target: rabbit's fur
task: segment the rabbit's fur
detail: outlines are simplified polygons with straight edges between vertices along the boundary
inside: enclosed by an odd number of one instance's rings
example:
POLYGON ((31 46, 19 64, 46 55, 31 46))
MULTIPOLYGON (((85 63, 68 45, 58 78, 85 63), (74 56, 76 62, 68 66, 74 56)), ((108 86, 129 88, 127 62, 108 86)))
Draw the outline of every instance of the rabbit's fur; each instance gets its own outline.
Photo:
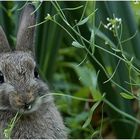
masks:
POLYGON ((53 98, 50 94, 48 96, 49 91, 48 86, 39 78, 36 75, 36 78, 34 72, 36 65, 34 58, 34 50, 33 45, 34 31, 34 27, 28 28, 36 23, 36 18, 34 14, 31 13, 34 11, 34 6, 29 3, 24 9, 22 13, 21 19, 17 36, 17 41, 16 50, 12 51, 11 50, 4 32, 0 26, 0 138, 4 138, 4 131, 8 126, 9 121, 14 117, 17 111, 23 114, 20 118, 16 123, 12 131, 11 138, 26 138, 36 139, 47 138, 67 138, 65 127, 63 123, 62 119, 54 103, 53 98))

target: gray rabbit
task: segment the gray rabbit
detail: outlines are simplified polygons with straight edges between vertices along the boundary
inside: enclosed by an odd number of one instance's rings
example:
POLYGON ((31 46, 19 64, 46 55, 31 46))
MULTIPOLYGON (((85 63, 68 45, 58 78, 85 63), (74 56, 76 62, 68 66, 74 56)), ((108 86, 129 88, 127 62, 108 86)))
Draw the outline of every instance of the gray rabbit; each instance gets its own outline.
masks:
POLYGON ((53 99, 49 92, 48 86, 38 77, 36 70, 36 64, 34 58, 34 50, 33 46, 34 34, 35 28, 27 28, 30 26, 35 25, 36 21, 36 17, 33 13, 35 7, 29 2, 25 7, 22 13, 18 32, 17 37, 16 49, 13 52, 10 48, 5 34, 2 28, 0 26, 0 138, 4 138, 4 131, 7 127, 10 120, 15 116, 16 112, 23 114, 17 122, 14 127, 12 131, 11 138, 20 139, 52 139, 67 138, 66 129, 61 118, 60 114, 55 106, 53 99))

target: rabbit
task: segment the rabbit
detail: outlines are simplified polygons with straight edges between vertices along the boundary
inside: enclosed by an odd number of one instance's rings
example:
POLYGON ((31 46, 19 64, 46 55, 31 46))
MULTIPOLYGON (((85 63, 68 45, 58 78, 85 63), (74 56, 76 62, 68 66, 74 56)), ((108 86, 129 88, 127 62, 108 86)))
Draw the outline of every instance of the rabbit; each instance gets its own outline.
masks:
POLYGON ((28 3, 24 8, 21 15, 17 37, 16 46, 14 50, 10 49, 8 41, 4 32, 0 25, 0 137, 1 139, 5 138, 4 133, 5 128, 7 128, 10 120, 14 117, 16 113, 22 114, 14 126, 10 138, 15 139, 66 139, 67 135, 66 128, 63 122, 63 120, 58 110, 55 105, 54 100, 52 96, 49 91, 47 84, 41 80, 37 73, 36 68, 34 42, 35 27, 28 28, 36 24, 36 16, 34 13, 35 8, 32 3, 28 3))

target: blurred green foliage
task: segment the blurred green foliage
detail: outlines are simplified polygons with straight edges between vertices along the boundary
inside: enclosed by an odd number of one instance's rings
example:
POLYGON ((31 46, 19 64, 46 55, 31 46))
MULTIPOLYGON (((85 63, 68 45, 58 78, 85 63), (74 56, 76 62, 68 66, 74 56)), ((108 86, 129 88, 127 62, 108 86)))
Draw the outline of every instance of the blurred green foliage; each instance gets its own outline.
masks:
MULTIPOLYGON (((61 96, 55 96, 56 103, 63 117, 69 133, 69 138, 139 138, 139 101, 139 73, 140 75, 139 66, 139 50, 140 42, 139 29, 140 25, 139 14, 140 3, 136 4, 134 2, 100 1, 43 1, 35 1, 31 2, 36 6, 37 21, 35 42, 37 63, 39 67, 41 76, 49 85, 52 92, 64 94, 61 96), (121 19, 121 24, 116 23, 116 18, 121 19)), ((4 29, 12 48, 14 47, 16 42, 16 35, 18 27, 19 17, 22 9, 28 2, 8 1, 0 1, 0 24, 4 29)))

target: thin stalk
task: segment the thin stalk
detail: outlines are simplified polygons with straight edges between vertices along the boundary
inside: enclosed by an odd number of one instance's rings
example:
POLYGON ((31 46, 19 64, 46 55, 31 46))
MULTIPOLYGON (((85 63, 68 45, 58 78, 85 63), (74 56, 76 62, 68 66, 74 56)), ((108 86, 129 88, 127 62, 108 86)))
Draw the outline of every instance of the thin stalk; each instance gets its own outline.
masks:
POLYGON ((107 100, 104 98, 103 100, 107 105, 120 114, 124 116, 129 119, 130 119, 135 122, 139 124, 140 124, 140 120, 139 120, 132 116, 127 113, 124 112, 119 109, 107 100))
POLYGON ((74 96, 61 93, 49 93, 47 94, 46 94, 40 97, 41 98, 43 98, 47 96, 53 95, 58 96, 62 96, 70 98, 77 100, 86 102, 90 102, 94 103, 95 101, 92 100, 94 99, 87 99, 79 97, 74 96))
POLYGON ((113 77, 115 74, 121 61, 122 60, 119 60, 117 65, 116 66, 116 67, 113 73, 108 80, 104 81, 104 83, 106 83, 110 81, 113 77))
POLYGON ((87 6, 88 2, 87 0, 83 11, 80 19, 79 22, 82 21, 83 17, 84 17, 87 6))

